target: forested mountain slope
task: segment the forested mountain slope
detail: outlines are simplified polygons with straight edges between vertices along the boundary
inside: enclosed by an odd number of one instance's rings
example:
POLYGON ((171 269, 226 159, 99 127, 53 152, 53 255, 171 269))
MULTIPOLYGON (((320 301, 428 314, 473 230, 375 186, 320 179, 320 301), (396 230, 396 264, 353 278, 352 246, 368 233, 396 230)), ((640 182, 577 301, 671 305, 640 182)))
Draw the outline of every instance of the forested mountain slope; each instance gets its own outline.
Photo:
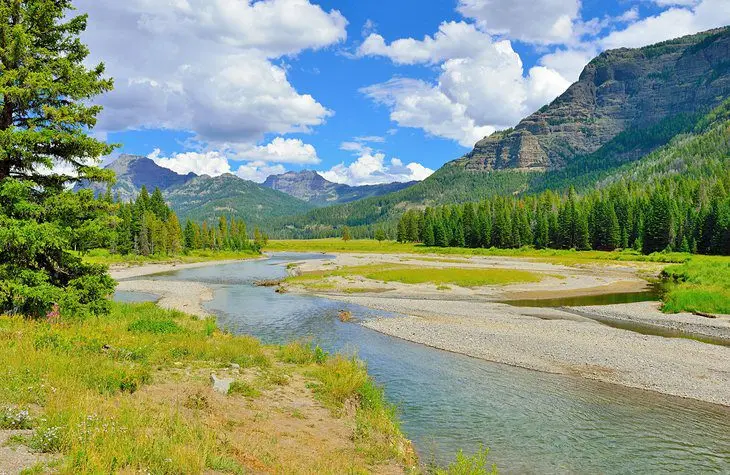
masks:
POLYGON ((243 219, 250 225, 266 224, 271 218, 290 215, 311 209, 312 205, 281 192, 267 188, 230 174, 225 174, 217 177, 199 176, 181 186, 170 189, 164 194, 166 200, 182 221, 189 219, 200 222, 205 221, 216 222, 221 217, 243 219))
POLYGON ((430 246, 518 248, 527 245, 539 248, 612 250, 631 248, 647 253, 677 250, 696 253, 730 255, 730 100, 697 123, 693 132, 676 137, 672 142, 638 161, 613 172, 579 193, 572 187, 565 193, 546 192, 516 197, 496 197, 478 202, 407 211, 399 221, 397 235, 399 241, 421 242, 430 246))
POLYGON ((625 167, 672 142, 675 138, 696 135, 706 115, 730 96, 730 27, 681 38, 643 48, 607 51, 592 61, 585 69, 579 81, 552 103, 524 120, 514 129, 498 133, 480 142, 470 154, 447 164, 426 180, 408 189, 384 196, 312 211, 305 215, 279 220, 273 223, 272 230, 288 236, 306 237, 336 235, 336 228, 346 225, 354 227, 355 235, 372 235, 375 227, 382 226, 394 231, 394 220, 407 209, 444 204, 477 201, 491 196, 532 194, 547 190, 566 191, 571 186, 587 188, 615 173, 629 173, 625 167))

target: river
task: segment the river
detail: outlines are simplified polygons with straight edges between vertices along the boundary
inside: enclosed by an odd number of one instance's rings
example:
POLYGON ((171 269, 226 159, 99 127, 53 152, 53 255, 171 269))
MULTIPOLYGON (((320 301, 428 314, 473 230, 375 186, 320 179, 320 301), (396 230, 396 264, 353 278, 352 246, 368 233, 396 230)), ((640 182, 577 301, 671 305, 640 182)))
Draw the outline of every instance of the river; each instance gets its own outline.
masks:
MULTIPOLYGON (((234 332, 254 335, 267 343, 281 343, 295 339, 309 338, 327 350, 356 354, 367 363, 369 372, 385 389, 388 399, 399 407, 403 428, 424 461, 448 462, 459 448, 471 453, 482 444, 490 449, 490 460, 498 465, 501 473, 650 473, 673 472, 702 473, 730 473, 730 408, 568 376, 547 374, 471 358, 430 348, 383 335, 356 324, 340 322, 337 315, 341 309, 350 310, 358 321, 383 316, 383 312, 316 297, 275 293, 274 289, 254 286, 256 280, 284 278, 288 262, 324 257, 320 254, 277 254, 270 259, 188 269, 143 278, 204 282, 215 290, 215 298, 205 306, 218 316, 220 326, 234 332)), ((124 295, 125 300, 134 300, 134 296, 124 295)))

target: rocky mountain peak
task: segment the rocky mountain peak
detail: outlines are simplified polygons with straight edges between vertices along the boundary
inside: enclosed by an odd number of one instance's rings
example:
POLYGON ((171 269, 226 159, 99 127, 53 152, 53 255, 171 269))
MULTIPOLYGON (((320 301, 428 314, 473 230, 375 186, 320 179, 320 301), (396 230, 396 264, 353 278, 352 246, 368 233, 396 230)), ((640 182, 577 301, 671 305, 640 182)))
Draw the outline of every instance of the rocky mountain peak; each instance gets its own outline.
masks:
POLYGON ((586 66, 578 81, 553 102, 523 120, 512 129, 495 133, 477 143, 473 151, 454 163, 469 170, 518 169, 559 169, 582 155, 590 154, 627 129, 648 127, 666 118, 686 113, 694 114, 716 106, 730 94, 730 28, 722 28, 637 49, 622 48, 603 52, 586 66))

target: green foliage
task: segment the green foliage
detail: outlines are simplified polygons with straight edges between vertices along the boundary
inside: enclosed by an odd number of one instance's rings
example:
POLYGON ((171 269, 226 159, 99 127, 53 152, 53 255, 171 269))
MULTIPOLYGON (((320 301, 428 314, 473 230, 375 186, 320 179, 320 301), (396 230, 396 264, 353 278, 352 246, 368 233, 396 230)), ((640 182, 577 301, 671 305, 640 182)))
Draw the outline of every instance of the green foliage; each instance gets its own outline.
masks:
POLYGON ((669 313, 686 312, 699 312, 723 314, 730 314, 730 261, 726 258, 716 257, 694 256, 683 264, 671 266, 664 269, 663 276, 672 283, 664 298, 664 311, 669 313))
MULTIPOLYGON (((129 325, 128 330, 133 333, 171 334, 181 332, 182 328, 174 322, 176 321, 169 318, 159 319, 143 318, 134 321, 129 325)), ((210 333, 209 332, 206 327, 206 333, 210 333)))
POLYGON ((230 385, 228 393, 230 395, 238 395, 249 398, 253 398, 257 397, 261 394, 260 391, 249 383, 242 381, 236 380, 230 385))
POLYGON ((66 191, 52 194, 36 190, 32 182, 6 178, 0 182, 0 312, 21 314, 36 317, 43 317, 55 312, 68 317, 80 318, 107 313, 109 308, 106 297, 113 292, 115 283, 106 273, 106 267, 86 263, 66 250, 70 246, 78 230, 74 225, 108 219, 103 214, 107 208, 78 203, 90 198, 84 194, 78 195, 66 191), (89 213, 82 217, 66 211, 85 207, 89 213))
POLYGON ((105 205, 89 200, 89 193, 77 195, 64 191, 66 185, 83 180, 96 181, 111 180, 111 174, 96 167, 99 157, 113 151, 111 147, 86 135, 94 126, 101 107, 89 104, 92 97, 112 89, 112 81, 104 78, 103 64, 88 70, 84 64, 89 52, 78 37, 86 29, 86 15, 72 17, 70 0, 54 1, 33 0, 0 3, 0 62, 2 69, 0 76, 0 219, 0 313, 17 313, 37 317, 62 315, 80 317, 107 313, 109 309, 105 299, 115 286, 103 267, 86 264, 66 251, 70 246, 82 251, 106 238, 109 226, 105 205), (71 172, 46 171, 59 169, 59 164, 71 172))
POLYGON ((445 469, 437 468, 432 471, 435 475, 497 475, 497 470, 496 465, 488 463, 488 456, 489 450, 483 447, 471 456, 467 456, 461 449, 457 454, 455 461, 450 464, 445 469))

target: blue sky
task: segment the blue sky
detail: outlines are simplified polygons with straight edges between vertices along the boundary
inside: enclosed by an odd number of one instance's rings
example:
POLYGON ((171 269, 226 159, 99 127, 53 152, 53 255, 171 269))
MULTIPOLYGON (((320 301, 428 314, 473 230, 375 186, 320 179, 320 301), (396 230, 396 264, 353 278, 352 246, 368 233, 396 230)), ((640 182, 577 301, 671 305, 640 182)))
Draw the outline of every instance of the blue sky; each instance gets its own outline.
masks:
POLYGON ((433 170, 467 152, 479 138, 508 126, 556 97, 577 78, 584 63, 605 48, 640 46, 730 23, 730 0, 372 0, 366 1, 250 0, 77 0, 78 8, 91 16, 85 39, 93 52, 90 62, 104 60, 118 87, 99 101, 106 107, 95 133, 123 146, 118 151, 152 157, 159 164, 185 174, 189 171, 214 175, 228 172, 260 182, 270 173, 314 168, 331 180, 355 185, 425 178, 433 170))

